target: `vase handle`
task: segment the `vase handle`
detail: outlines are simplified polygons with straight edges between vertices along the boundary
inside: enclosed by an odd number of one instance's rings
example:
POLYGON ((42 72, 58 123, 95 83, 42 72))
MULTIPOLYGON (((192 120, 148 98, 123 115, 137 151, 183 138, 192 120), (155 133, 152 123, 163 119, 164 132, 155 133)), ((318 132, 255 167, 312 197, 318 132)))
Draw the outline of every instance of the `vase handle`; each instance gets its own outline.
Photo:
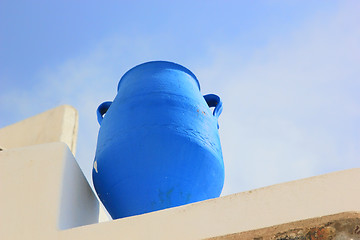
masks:
POLYGON ((218 118, 219 117, 221 113, 223 108, 221 99, 220 98, 220 97, 214 94, 206 94, 208 95, 204 95, 204 98, 207 103, 209 107, 215 107, 214 112, 213 110, 213 115, 218 118))
MULTIPOLYGON (((222 112, 223 109, 222 102, 219 96, 218 96, 214 94, 206 94, 208 95, 204 95, 204 98, 209 107, 214 107, 213 116, 216 116, 214 117, 218 118, 222 112)), ((219 126, 217 123, 217 127, 219 128, 219 126)))
POLYGON ((100 126, 103 119, 104 114, 105 114, 112 103, 111 101, 106 101, 108 102, 103 102, 102 105, 101 103, 97 109, 97 119, 100 126))

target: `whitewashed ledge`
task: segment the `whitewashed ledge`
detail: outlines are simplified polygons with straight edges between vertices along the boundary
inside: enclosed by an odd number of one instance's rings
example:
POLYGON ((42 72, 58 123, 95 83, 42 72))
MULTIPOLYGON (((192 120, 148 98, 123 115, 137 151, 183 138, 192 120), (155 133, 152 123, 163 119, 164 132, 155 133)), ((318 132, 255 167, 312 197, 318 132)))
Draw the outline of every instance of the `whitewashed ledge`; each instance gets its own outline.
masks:
POLYGON ((352 169, 275 185, 263 188, 151 213, 97 224, 98 208, 98 202, 76 162, 71 152, 64 143, 52 143, 8 150, 0 152, 0 213, 0 239, 111 239, 201 239, 248 231, 301 220, 346 212, 360 212, 360 169, 352 169))

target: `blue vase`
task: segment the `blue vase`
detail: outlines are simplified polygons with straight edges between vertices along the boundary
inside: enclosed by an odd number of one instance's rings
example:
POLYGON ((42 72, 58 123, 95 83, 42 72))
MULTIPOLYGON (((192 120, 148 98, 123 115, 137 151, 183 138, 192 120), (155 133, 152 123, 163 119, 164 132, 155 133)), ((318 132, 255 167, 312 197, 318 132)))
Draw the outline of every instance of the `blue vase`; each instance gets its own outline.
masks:
POLYGON ((202 96, 200 92, 200 85, 194 74, 183 66, 174 63, 162 61, 155 61, 138 65, 127 72, 121 79, 118 85, 118 93, 113 102, 104 102, 97 108, 97 115, 100 126, 98 137, 96 153, 92 175, 95 189, 100 199, 113 219, 136 215, 217 197, 221 194, 224 181, 224 167, 218 131, 218 118, 222 110, 222 104, 219 97, 213 94, 202 96), (214 107, 213 112, 209 107, 214 107))

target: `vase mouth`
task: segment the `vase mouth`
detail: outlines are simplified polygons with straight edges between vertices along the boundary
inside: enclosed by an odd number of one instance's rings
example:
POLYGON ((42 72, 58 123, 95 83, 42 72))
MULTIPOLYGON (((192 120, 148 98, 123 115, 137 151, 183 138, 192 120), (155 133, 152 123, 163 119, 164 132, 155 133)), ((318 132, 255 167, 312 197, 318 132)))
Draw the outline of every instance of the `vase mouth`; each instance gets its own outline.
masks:
POLYGON ((147 65, 160 65, 163 67, 180 70, 190 75, 195 81, 198 87, 198 88, 200 92, 200 84, 197 78, 190 70, 183 66, 179 64, 173 62, 165 61, 150 61, 138 65, 132 68, 125 73, 120 79, 118 84, 117 91, 119 91, 120 85, 122 81, 128 74, 136 69, 143 67, 147 65))

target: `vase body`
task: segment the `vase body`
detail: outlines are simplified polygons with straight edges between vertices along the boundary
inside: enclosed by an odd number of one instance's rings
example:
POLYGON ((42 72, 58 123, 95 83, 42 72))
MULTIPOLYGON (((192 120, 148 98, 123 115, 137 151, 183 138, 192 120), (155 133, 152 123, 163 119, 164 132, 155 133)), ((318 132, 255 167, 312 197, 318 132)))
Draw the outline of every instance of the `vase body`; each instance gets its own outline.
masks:
POLYGON ((98 196, 113 219, 136 215, 217 197, 220 195, 224 181, 224 167, 218 131, 218 118, 222 109, 220 98, 212 94, 205 97, 201 96, 199 83, 194 74, 187 69, 177 64, 169 62, 157 61, 139 65, 128 71, 121 79, 118 85, 118 92, 113 102, 106 102, 99 106, 97 114, 100 125, 93 171, 93 183, 98 196), (209 107, 215 107, 213 112, 209 107))

